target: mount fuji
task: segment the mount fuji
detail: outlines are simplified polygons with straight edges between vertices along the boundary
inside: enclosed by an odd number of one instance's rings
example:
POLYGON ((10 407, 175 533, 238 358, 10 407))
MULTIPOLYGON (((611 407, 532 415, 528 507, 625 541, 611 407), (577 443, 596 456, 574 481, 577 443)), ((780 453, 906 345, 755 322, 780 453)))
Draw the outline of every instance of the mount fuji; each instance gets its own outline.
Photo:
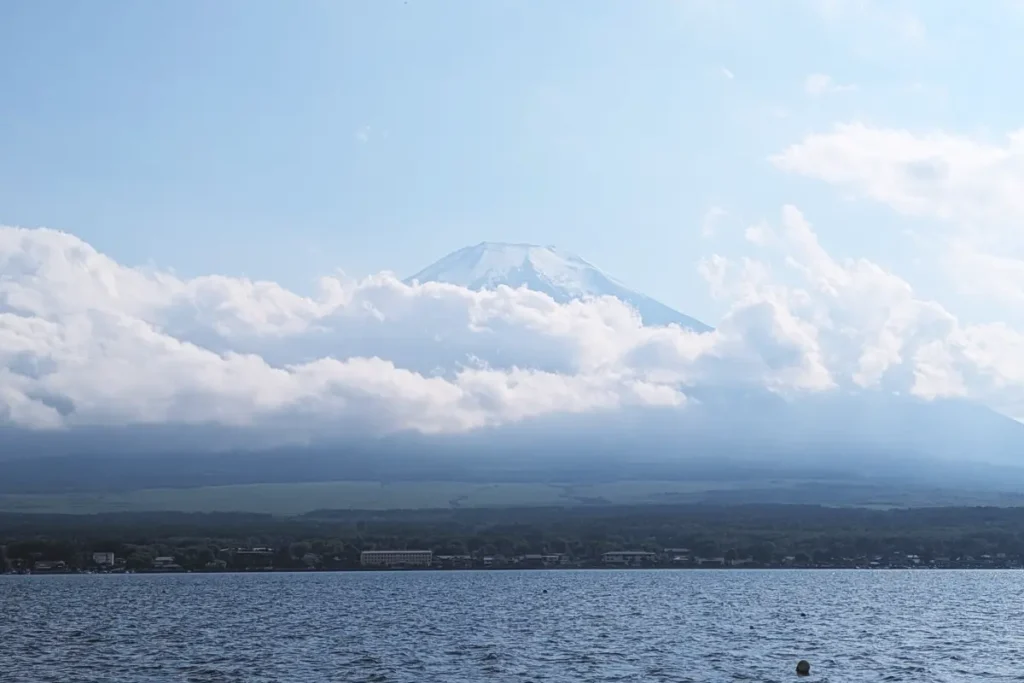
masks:
POLYGON ((613 296, 636 310, 645 325, 658 326, 673 324, 699 332, 711 331, 711 327, 628 287, 577 255, 554 248, 528 244, 482 242, 453 252, 407 279, 406 282, 439 282, 457 285, 475 290, 494 289, 501 285, 517 288, 522 287, 544 293, 561 303, 592 296, 613 296))

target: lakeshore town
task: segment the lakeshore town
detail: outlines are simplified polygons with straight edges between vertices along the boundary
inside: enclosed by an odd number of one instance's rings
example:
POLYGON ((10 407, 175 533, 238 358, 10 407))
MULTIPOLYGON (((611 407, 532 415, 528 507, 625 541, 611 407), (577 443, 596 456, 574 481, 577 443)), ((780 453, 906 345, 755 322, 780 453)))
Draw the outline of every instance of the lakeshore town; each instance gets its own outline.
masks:
POLYGON ((199 565, 190 557, 172 555, 156 556, 145 562, 130 561, 111 552, 82 553, 70 561, 35 558, 13 558, 8 556, 4 546, 0 546, 0 570, 8 574, 135 573, 283 571, 435 570, 648 568, 747 569, 1024 569, 1021 559, 1003 554, 951 557, 927 557, 895 551, 889 554, 825 560, 802 554, 783 557, 777 561, 761 562, 749 557, 741 558, 734 553, 712 557, 702 557, 685 548, 665 548, 658 551, 642 550, 622 550, 606 552, 595 558, 578 558, 565 554, 526 554, 509 557, 497 555, 439 555, 429 550, 363 550, 355 563, 341 557, 328 557, 312 552, 304 552, 297 557, 292 548, 278 549, 267 547, 215 549, 199 565))

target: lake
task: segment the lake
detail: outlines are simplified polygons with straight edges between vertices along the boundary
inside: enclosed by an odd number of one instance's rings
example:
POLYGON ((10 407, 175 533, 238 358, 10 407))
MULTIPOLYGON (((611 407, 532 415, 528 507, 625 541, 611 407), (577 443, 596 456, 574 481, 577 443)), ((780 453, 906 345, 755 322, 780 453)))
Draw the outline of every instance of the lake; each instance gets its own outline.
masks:
POLYGON ((271 574, 0 576, 0 680, 14 682, 159 681, 230 682, 239 681, 508 682, 689 681, 1019 681, 1024 679, 1024 571, 597 571, 486 571, 271 574), (801 658, 812 662, 811 679, 797 679, 793 670, 801 658))

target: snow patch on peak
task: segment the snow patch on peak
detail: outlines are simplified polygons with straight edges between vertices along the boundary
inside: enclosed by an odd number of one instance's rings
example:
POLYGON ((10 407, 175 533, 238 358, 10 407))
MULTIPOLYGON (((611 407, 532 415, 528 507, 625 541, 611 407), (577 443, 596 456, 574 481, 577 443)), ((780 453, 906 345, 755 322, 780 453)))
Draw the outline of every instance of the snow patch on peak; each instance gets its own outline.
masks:
POLYGON ((711 330, 708 326, 627 287, 577 255, 550 246, 546 247, 531 244, 482 242, 454 252, 409 278, 405 282, 440 282, 457 285, 475 290, 493 289, 503 285, 515 288, 524 287, 547 294, 561 303, 590 296, 613 296, 632 306, 641 316, 645 324, 654 325, 676 324, 701 332, 711 330))
POLYGON ((594 266, 576 255, 550 247, 519 243, 497 243, 483 242, 477 245, 460 249, 413 276, 409 280, 422 282, 433 281, 455 284, 472 289, 491 289, 500 285, 523 286, 544 291, 553 288, 559 291, 558 300, 598 294, 601 283, 595 281, 595 275, 621 286, 594 266))

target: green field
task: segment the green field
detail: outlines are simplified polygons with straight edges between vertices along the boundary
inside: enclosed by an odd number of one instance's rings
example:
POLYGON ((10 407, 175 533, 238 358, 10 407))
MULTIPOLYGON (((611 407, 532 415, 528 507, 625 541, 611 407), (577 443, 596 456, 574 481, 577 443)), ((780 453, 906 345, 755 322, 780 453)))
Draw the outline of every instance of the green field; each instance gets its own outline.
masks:
POLYGON ((477 507, 543 506, 717 502, 791 502, 884 508, 937 505, 1021 505, 1020 495, 926 490, 889 490, 876 487, 852 486, 842 482, 778 480, 738 482, 626 481, 581 485, 535 483, 399 482, 350 481, 240 485, 171 489, 149 489, 109 493, 0 494, 0 512, 84 514, 106 512, 172 511, 189 512, 255 512, 285 515, 299 514, 319 509, 364 509, 369 510, 477 507))
MULTIPOLYGON (((177 489, 149 489, 110 493, 0 494, 0 511, 16 512, 84 514, 102 512, 169 511, 200 512, 225 511, 299 514, 318 509, 415 509, 461 507, 523 506, 686 502, 699 499, 701 491, 742 491, 745 487, 734 482, 670 482, 628 481, 581 486, 535 483, 397 482, 338 481, 332 482, 238 485, 177 489)), ((772 487, 791 487, 793 482, 777 482, 772 487)), ((756 487, 763 488, 766 482, 759 482, 756 487)))

